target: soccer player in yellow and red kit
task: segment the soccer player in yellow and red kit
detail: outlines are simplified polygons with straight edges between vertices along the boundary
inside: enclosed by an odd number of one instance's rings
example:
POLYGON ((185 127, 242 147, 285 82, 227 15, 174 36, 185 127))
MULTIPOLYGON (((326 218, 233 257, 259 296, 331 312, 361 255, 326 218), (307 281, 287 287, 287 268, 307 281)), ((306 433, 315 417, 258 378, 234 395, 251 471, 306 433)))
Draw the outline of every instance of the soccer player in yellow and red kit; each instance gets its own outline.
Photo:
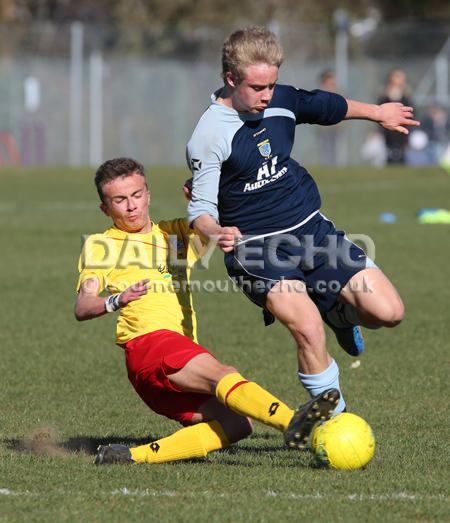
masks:
POLYGON ((118 310, 116 341, 124 350, 129 379, 138 394, 153 411, 180 422, 184 427, 167 437, 133 448, 117 444, 100 446, 94 463, 154 463, 201 457, 248 436, 252 432, 250 417, 283 432, 286 444, 290 447, 304 448, 316 421, 328 418, 339 400, 339 393, 335 388, 324 392, 294 411, 263 388, 241 376, 235 368, 223 364, 197 342, 195 313, 193 307, 189 279, 192 264, 200 257, 203 246, 199 238, 194 236, 184 218, 153 223, 149 215, 150 195, 142 165, 130 158, 117 158, 104 163, 97 171, 95 181, 101 201, 100 208, 114 223, 105 233, 90 236, 85 243, 79 264, 78 294, 74 314, 79 321, 93 318, 118 310), (104 290, 110 294, 107 298, 100 295, 104 290))

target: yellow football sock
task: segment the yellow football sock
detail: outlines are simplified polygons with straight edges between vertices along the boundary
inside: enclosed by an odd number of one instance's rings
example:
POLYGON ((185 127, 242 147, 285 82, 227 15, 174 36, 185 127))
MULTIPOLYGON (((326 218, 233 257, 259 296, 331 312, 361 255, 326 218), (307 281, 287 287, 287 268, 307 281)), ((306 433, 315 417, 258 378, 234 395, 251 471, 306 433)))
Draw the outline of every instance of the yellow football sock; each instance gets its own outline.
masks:
POLYGON ((257 384, 246 380, 238 373, 230 373, 221 379, 216 386, 216 396, 223 404, 238 413, 252 418, 274 428, 284 432, 293 416, 294 411, 278 399, 257 384))
POLYGON ((229 442, 220 424, 216 421, 212 421, 207 423, 201 423, 181 429, 171 435, 148 444, 132 448, 130 450, 133 461, 140 463, 159 463, 171 461, 204 457, 210 452, 224 448, 229 447, 229 442))

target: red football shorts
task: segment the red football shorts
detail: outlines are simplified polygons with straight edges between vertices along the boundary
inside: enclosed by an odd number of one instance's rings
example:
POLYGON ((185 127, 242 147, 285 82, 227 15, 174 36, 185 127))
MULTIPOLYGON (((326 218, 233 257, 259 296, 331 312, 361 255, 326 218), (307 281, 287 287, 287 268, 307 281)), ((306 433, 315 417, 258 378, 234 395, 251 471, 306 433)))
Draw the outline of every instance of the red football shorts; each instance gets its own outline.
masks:
POLYGON ((183 368, 191 359, 200 354, 204 353, 211 354, 207 350, 187 337, 170 330, 159 330, 138 337, 126 343, 124 347, 127 370, 129 379, 139 396, 154 412, 178 421, 183 425, 189 425, 194 414, 203 403, 212 396, 199 393, 183 392, 171 383, 168 376, 183 368))

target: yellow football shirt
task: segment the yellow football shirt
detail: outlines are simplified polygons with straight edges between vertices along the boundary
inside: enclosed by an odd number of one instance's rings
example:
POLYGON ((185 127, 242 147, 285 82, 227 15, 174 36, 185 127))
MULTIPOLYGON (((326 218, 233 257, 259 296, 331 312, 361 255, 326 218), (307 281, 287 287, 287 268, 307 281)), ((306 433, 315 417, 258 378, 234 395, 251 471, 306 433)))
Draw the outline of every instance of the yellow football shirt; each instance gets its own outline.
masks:
POLYGON ((152 232, 144 234, 134 234, 125 232, 113 227, 100 234, 91 235, 85 241, 79 262, 79 276, 77 291, 83 281, 95 276, 100 282, 100 292, 105 290, 112 294, 121 292, 133 284, 143 279, 149 279, 149 290, 147 294, 120 309, 117 323, 116 342, 121 345, 138 336, 161 329, 168 329, 185 335, 197 342, 195 310, 194 312, 189 279, 192 265, 200 258, 201 244, 196 236, 190 230, 186 219, 176 219, 152 224, 152 232))

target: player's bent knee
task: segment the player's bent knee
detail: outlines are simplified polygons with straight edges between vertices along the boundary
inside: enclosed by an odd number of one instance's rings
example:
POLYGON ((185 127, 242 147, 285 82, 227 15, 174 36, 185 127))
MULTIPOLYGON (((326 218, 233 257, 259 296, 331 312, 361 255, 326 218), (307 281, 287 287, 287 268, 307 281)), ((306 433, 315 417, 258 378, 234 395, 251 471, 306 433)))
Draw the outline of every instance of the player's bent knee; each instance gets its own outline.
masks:
POLYGON ((391 303, 383 308, 382 312, 379 317, 379 319, 385 327, 391 328, 395 327, 401 323, 404 317, 405 309, 404 311, 404 306, 401 300, 397 300, 396 302, 391 303))
POLYGON ((391 302, 390 316, 389 320, 390 326, 394 327, 400 324, 404 317, 405 311, 404 304, 400 298, 396 300, 391 302))
POLYGON ((395 327, 399 325, 402 321, 404 318, 404 308, 402 307, 403 308, 398 308, 392 311, 391 310, 391 315, 388 322, 388 327, 395 327))

